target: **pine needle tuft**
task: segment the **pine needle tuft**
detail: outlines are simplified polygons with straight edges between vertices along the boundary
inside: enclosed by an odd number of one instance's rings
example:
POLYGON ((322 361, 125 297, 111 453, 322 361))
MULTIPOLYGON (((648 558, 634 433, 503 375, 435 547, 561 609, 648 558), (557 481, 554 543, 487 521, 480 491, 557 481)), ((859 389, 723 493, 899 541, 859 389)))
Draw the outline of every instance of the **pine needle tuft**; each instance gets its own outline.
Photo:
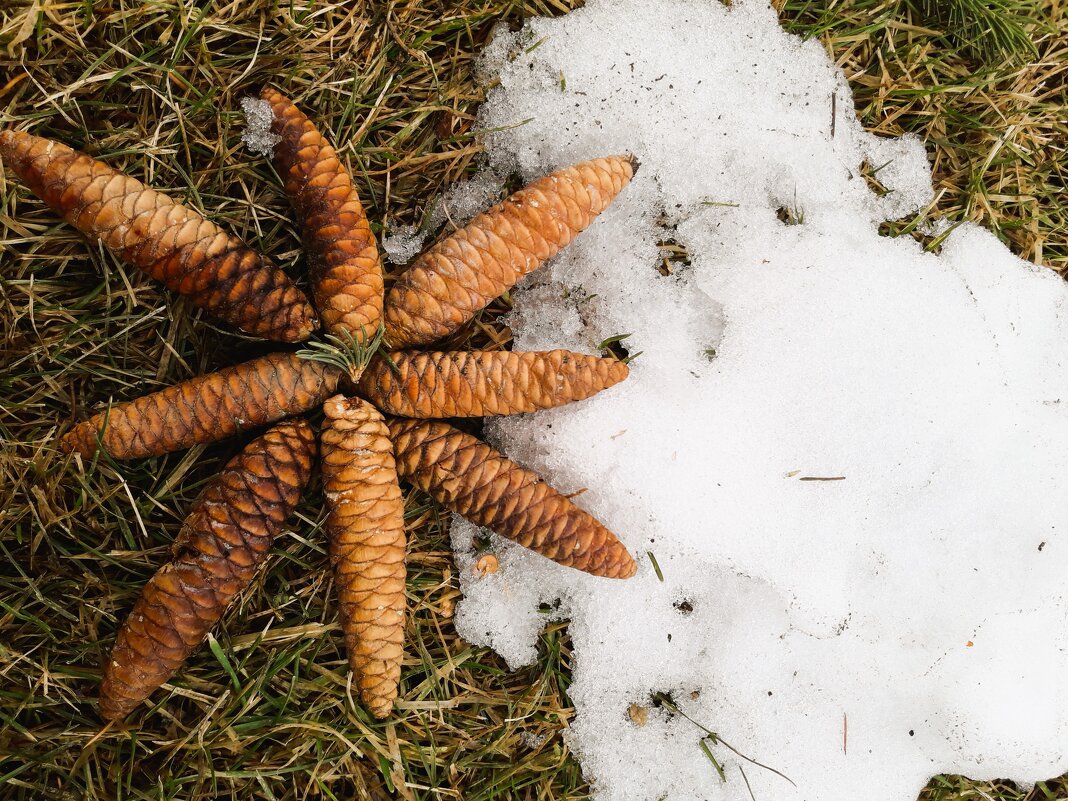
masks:
POLYGON ((362 326, 358 336, 343 328, 341 335, 329 334, 324 335, 325 342, 321 341, 308 342, 306 348, 296 351, 299 358, 331 365, 345 373, 353 383, 357 382, 373 357, 381 350, 384 354, 383 341, 385 330, 380 324, 375 333, 370 337, 362 326))
POLYGON ((942 29, 962 53, 987 63, 992 63, 999 58, 1011 60, 1037 57, 1037 49, 1028 32, 1028 24, 1047 16, 1040 5, 1026 0, 908 0, 909 4, 923 17, 942 29))

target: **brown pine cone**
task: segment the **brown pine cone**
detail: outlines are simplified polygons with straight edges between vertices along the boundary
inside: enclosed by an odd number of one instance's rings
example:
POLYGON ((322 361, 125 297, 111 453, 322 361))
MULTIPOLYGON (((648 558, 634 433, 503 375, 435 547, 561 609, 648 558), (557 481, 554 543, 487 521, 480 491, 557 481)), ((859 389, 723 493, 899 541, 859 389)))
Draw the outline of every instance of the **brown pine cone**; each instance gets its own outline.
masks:
POLYGON ((299 218, 305 252, 314 287, 313 293, 327 330, 337 335, 347 332, 356 338, 373 335, 381 323, 383 300, 383 272, 375 240, 349 174, 332 147, 311 122, 289 99, 274 89, 264 87, 260 97, 271 105, 275 118, 270 130, 282 138, 274 148, 274 163, 299 218))
POLYGON ((435 498, 447 508, 557 562, 595 575, 616 578, 628 578, 636 573, 636 564, 625 548, 612 533, 594 518, 551 487, 538 474, 521 467, 478 439, 442 422, 392 419, 388 420, 399 476, 435 498))
POLYGON ((161 568, 148 583, 120 632, 105 670, 100 693, 100 713, 108 720, 122 719, 176 672, 217 621, 237 594, 249 584, 298 501, 309 478, 315 453, 315 434, 305 421, 284 422, 254 441, 228 463, 204 491, 185 523, 174 548, 174 561, 161 568))
POLYGON ((431 343, 454 331, 487 304, 564 247, 602 211, 632 178, 638 164, 631 156, 616 156, 592 160, 558 171, 529 184, 502 203, 475 217, 466 227, 434 245, 397 279, 387 296, 385 316, 386 338, 392 348, 399 349, 431 343))
POLYGON ((98 439, 114 459, 128 459, 159 455, 190 447, 195 444, 213 442, 242 431, 249 430, 314 407, 335 390, 341 374, 336 368, 289 353, 276 353, 206 375, 197 377, 130 402, 112 407, 77 425, 61 439, 60 446, 67 452, 76 450, 87 458, 96 452, 98 439))
POLYGON ((0 154, 7 165, 37 196, 93 241, 101 243, 172 290, 189 297, 193 303, 248 334, 291 343, 304 340, 319 326, 316 315, 303 292, 273 263, 191 209, 99 161, 55 141, 12 130, 0 131, 0 154))
POLYGON ((340 603, 340 615, 351 666, 363 701, 376 718, 387 718, 397 697, 403 653, 405 606, 405 555, 404 508, 387 427, 380 413, 364 400, 337 395, 324 403, 326 421, 321 433, 323 486, 329 512, 326 525, 340 603))
POLYGON ((360 394, 388 414, 414 418, 495 416, 530 412, 584 399, 623 380, 630 372, 624 362, 560 350, 545 352, 396 352, 372 360, 357 386, 360 394))

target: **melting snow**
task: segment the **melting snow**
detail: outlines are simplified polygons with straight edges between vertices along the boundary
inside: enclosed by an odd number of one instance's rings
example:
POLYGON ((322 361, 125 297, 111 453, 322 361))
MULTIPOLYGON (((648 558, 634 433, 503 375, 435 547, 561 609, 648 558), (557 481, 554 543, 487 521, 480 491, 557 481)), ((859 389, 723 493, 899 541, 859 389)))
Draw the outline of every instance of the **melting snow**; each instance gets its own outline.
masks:
POLYGON ((265 100, 245 95, 240 101, 241 107, 246 119, 246 127, 242 134, 242 140, 254 154, 273 158, 273 149, 281 140, 280 136, 271 132, 271 127, 273 120, 273 112, 270 104, 265 100))
POLYGON ((392 228, 390 234, 382 238, 382 248, 390 262, 397 264, 408 264, 423 248, 427 235, 421 232, 418 226, 412 225, 403 225, 392 228))
POLYGON ((1068 287, 1053 273, 1018 260, 984 229, 961 225, 934 256, 910 238, 880 237, 878 223, 914 214, 932 200, 929 167, 919 139, 877 139, 857 124, 847 83, 817 42, 786 35, 763 2, 591 1, 584 9, 496 37, 482 67, 501 80, 481 112, 492 174, 532 178, 588 157, 630 151, 643 163, 634 182, 588 231, 518 292, 513 324, 517 348, 596 350, 597 342, 623 332, 636 359, 630 380, 588 402, 490 425, 490 434, 513 458, 548 474, 563 492, 589 487, 577 501, 609 525, 641 560, 639 576, 625 582, 586 577, 494 537, 500 571, 483 577, 474 570, 473 527, 458 520, 453 533, 466 592, 456 620, 463 637, 495 647, 513 666, 530 662, 547 619, 570 618, 575 651, 572 697, 578 714, 566 735, 601 799, 749 799, 746 777, 758 801, 911 800, 935 772, 1036 781, 1068 770, 1068 495, 1062 486, 1068 471, 1068 287), (701 724, 742 753, 787 775, 794 785, 707 737, 702 742, 724 771, 724 783, 702 749, 701 724), (666 276, 656 269, 668 247, 689 253, 666 276), (891 191, 880 198, 861 177, 866 162, 891 191))
POLYGON ((382 245, 390 261, 395 264, 406 264, 422 251, 429 238, 441 229, 443 225, 448 224, 444 235, 464 225, 476 214, 499 201, 503 191, 504 179, 490 170, 486 170, 470 179, 454 184, 434 203, 427 218, 419 225, 404 225, 393 228, 390 234, 383 239, 382 245))

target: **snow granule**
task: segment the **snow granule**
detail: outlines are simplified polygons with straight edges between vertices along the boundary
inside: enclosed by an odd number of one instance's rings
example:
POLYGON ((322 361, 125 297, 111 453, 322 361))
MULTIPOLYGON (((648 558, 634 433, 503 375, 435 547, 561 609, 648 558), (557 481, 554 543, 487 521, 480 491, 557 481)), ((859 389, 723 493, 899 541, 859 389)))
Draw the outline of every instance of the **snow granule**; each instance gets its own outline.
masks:
POLYGON ((541 747, 549 738, 548 733, 538 733, 527 731, 523 731, 519 733, 519 738, 521 745, 529 750, 535 750, 541 747))
POLYGON ((265 156, 269 158, 273 157, 273 147, 281 141, 281 137, 270 130, 273 119, 273 113, 270 105, 267 101, 249 96, 245 96, 240 99, 241 107, 246 119, 246 128, 242 134, 242 140, 254 154, 265 156))
POLYGON ((406 264, 414 258, 423 248, 426 238, 426 234, 422 233, 417 225, 402 225, 392 228, 390 234, 383 237, 381 245, 390 263, 402 265, 406 264))
POLYGON ((467 180, 456 183, 445 192, 441 202, 435 207, 429 227, 433 230, 446 223, 452 229, 461 227, 478 213, 493 205, 500 199, 503 192, 504 182, 503 178, 491 170, 484 170, 467 180))
POLYGON ((632 183, 586 233, 516 292, 512 325, 517 349, 593 349, 607 337, 623 333, 635 360, 628 381, 581 404, 487 424, 487 435, 514 458, 544 473, 563 493, 590 488, 577 500, 616 532, 640 561, 639 575, 627 582, 593 578, 562 567, 497 537, 489 539, 501 569, 484 577, 474 570, 476 527, 458 520, 452 532, 465 595, 456 622, 465 639, 494 647, 514 666, 532 662, 546 621, 571 619, 576 717, 565 735, 602 801, 750 799, 785 801, 911 801, 935 772, 1034 782, 1068 770, 1068 492, 1068 286, 1054 273, 1016 259, 993 235, 971 224, 955 228, 936 255, 911 239, 879 236, 879 223, 914 214, 933 198, 923 142, 868 135, 856 119, 847 82, 817 43, 785 34, 766 3, 668 0, 592 0, 581 10, 495 37, 480 69, 499 80, 481 113, 491 173, 531 178, 593 156, 632 152, 643 165, 632 183), (703 741, 727 775, 723 783, 701 747, 706 731, 792 780, 742 759, 713 738, 703 741), (687 252, 666 277, 657 270, 667 246, 687 252), (880 197, 864 181, 865 163, 891 191, 880 197), (649 710, 643 726, 627 715, 632 703, 649 710))

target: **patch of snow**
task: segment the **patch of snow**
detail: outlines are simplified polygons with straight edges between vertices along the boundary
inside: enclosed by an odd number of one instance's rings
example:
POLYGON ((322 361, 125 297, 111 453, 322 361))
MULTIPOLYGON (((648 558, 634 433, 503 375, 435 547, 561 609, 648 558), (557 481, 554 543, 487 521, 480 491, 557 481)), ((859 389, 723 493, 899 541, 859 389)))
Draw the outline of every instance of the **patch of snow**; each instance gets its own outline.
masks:
POLYGON ((461 181, 448 188, 435 202, 424 221, 419 226, 407 225, 395 227, 383 240, 382 246, 392 264, 406 264, 422 251, 430 236, 447 224, 445 235, 463 226, 473 217, 493 204, 501 198, 505 179, 492 170, 483 170, 467 180, 461 181))
POLYGON ((245 95, 240 101, 241 107, 246 119, 246 127, 242 134, 242 140, 254 154, 273 158, 273 147, 281 141, 281 137, 270 130, 273 119, 273 114, 270 104, 265 100, 245 95))
POLYGON ((433 231, 447 223, 449 230, 461 227, 478 213, 484 211, 503 197, 504 178, 492 170, 483 170, 467 180, 455 183, 443 195, 441 201, 435 206, 427 227, 433 231))
POLYGON ((914 214, 932 201, 930 172, 920 140, 875 138, 856 121, 847 82, 817 43, 785 34, 767 4, 636 0, 590 0, 583 9, 494 38, 481 69, 500 80, 481 112, 490 171, 533 178, 588 157, 632 151, 643 164, 634 181, 592 227, 517 292, 512 326, 517 349, 591 348, 621 332, 637 358, 628 381, 584 403, 488 424, 489 438, 565 492, 590 487, 578 500, 622 538, 641 563, 638 576, 625 582, 587 577, 493 536, 489 542, 501 568, 485 577, 474 570, 476 527, 458 520, 453 531, 465 597, 457 610, 457 627, 466 640, 495 647, 512 666, 531 662, 547 619, 572 619, 575 719, 566 735, 601 801, 750 799, 775 799, 911 801, 933 773, 1034 781, 1068 771, 1068 492, 1068 288, 1057 275, 1014 258, 990 233, 969 224, 953 229, 937 256, 910 239, 879 236, 879 222, 914 214), (702 749, 701 724, 740 752, 787 775, 793 784, 707 738, 702 741, 726 773, 723 783, 702 749), (656 269, 666 240, 686 248, 690 262, 664 277, 656 269), (865 162, 891 192, 876 195, 861 176, 865 162), (627 715, 632 703, 650 710, 643 726, 627 715))
POLYGON ((523 746, 530 750, 535 750, 541 747, 549 739, 549 735, 545 733, 536 733, 528 731, 522 731, 519 736, 519 740, 523 746))
POLYGON ((427 233, 422 233, 419 227, 414 225, 403 225, 392 228, 390 233, 382 238, 381 246, 391 264, 406 264, 419 254, 427 237, 427 233))

